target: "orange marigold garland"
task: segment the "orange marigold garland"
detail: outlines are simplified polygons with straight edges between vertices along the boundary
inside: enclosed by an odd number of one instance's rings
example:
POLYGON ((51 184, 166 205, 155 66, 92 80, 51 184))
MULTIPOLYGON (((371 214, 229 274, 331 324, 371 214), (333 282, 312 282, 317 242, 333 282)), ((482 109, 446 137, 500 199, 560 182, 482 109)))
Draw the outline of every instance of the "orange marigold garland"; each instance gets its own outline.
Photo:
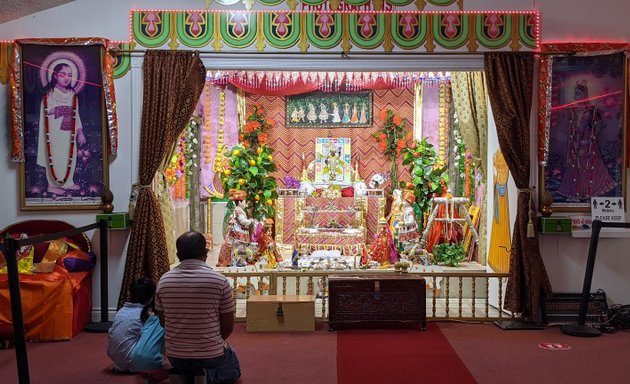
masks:
POLYGON ((385 155, 389 157, 392 163, 391 170, 391 182, 392 188, 397 188, 397 158, 400 154, 401 150, 407 147, 407 142, 411 140, 412 132, 405 129, 406 121, 399 115, 390 109, 382 109, 379 116, 383 123, 382 128, 376 131, 371 135, 377 144, 379 148, 385 155))

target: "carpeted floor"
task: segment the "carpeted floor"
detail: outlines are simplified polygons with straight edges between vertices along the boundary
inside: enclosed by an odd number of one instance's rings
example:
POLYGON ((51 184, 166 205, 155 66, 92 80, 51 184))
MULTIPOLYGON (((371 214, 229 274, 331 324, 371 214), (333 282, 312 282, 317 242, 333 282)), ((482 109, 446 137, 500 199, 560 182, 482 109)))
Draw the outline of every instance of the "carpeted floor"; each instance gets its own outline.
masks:
POLYGON ((457 352, 468 369, 479 383, 541 384, 584 383, 592 384, 599 383, 630 383, 630 366, 627 359, 630 354, 630 332, 621 331, 592 338, 573 337, 563 334, 559 327, 549 327, 543 330, 504 331, 493 325, 482 325, 455 323, 440 323, 440 328, 450 344, 457 352), (552 343, 564 345, 569 350, 547 350, 540 347, 541 343, 552 343))
POLYGON ((415 329, 361 329, 339 330, 337 338, 337 372, 338 384, 349 384, 360 383, 364 384, 389 383, 409 383, 412 377, 422 378, 422 382, 437 384, 442 383, 446 384, 455 383, 463 384, 476 382, 472 376, 441 332, 437 324, 429 323, 425 332, 415 329))
MULTIPOLYGON (((619 332, 595 338, 578 338, 565 335, 557 328, 533 331, 504 331, 491 324, 429 323, 427 331, 386 329, 369 330, 358 329, 329 332, 325 324, 319 324, 315 333, 246 333, 244 324, 237 324, 230 341, 240 358, 243 372, 240 384, 297 383, 303 384, 436 383, 509 383, 514 384, 537 383, 626 383, 630 374, 630 366, 627 361, 630 350, 630 332, 619 332), (539 343, 562 343, 571 349, 562 351, 540 349, 539 343)), ((105 353, 107 335, 82 333, 72 340, 64 342, 28 343, 28 352, 31 383, 54 384, 106 384, 143 383, 139 376, 112 375, 107 369, 111 364, 105 353)), ((0 384, 18 383, 14 349, 0 350, 0 384)))

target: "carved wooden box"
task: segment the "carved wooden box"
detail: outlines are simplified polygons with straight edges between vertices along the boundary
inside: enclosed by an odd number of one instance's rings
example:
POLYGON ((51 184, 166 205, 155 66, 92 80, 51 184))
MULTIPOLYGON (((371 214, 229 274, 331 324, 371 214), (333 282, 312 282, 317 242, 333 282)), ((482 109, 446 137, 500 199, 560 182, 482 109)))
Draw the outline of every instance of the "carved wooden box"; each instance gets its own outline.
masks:
POLYGON ((426 281, 421 277, 416 275, 398 274, 392 275, 356 276, 331 276, 328 281, 329 289, 329 329, 334 329, 338 324, 365 323, 420 323, 424 331, 426 324, 426 281))

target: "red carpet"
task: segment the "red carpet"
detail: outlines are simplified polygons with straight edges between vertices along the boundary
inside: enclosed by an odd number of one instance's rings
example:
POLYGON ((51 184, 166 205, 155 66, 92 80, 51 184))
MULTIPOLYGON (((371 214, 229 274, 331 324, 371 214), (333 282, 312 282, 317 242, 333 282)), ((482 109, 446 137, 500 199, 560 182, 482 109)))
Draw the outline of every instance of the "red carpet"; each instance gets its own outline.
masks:
POLYGON ((433 384, 440 383, 477 383, 473 377, 435 323, 429 323, 425 332, 415 329, 379 329, 371 330, 365 329, 339 330, 337 340, 337 384, 404 383, 424 382, 433 384))

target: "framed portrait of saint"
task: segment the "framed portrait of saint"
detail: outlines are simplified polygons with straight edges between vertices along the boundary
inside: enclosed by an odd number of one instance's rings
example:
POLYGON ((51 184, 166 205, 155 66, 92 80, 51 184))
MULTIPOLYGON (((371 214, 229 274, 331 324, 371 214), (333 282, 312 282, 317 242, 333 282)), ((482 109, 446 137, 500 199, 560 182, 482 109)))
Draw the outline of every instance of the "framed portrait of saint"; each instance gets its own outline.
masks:
POLYGON ((553 56, 550 69, 551 85, 547 101, 550 114, 548 121, 548 157, 544 169, 544 186, 553 198, 551 206, 553 211, 590 211, 591 197, 626 197, 625 147, 627 95, 626 70, 627 64, 624 52, 600 55, 584 56, 553 56))
POLYGON ((49 40, 40 41, 20 40, 15 42, 11 77, 15 84, 12 95, 13 120, 12 133, 13 137, 12 160, 20 162, 20 206, 22 210, 75 209, 99 209, 102 192, 108 188, 108 155, 115 147, 115 118, 112 78, 107 75, 109 69, 104 42, 82 39, 49 40))

